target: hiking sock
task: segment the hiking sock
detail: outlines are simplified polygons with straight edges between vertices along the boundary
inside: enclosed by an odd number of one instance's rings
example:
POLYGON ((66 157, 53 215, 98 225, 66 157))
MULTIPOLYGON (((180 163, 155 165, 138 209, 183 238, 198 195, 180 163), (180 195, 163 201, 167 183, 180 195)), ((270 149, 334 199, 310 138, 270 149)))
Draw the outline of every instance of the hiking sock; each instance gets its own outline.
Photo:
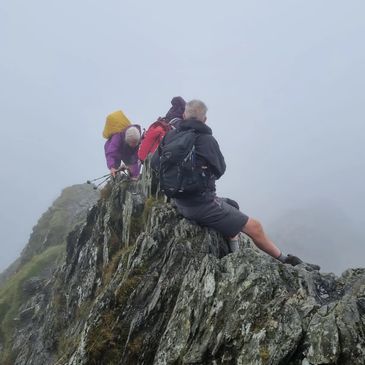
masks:
POLYGON ((235 252, 239 251, 239 240, 237 239, 231 239, 230 241, 229 239, 229 244, 230 252, 234 253, 235 252))

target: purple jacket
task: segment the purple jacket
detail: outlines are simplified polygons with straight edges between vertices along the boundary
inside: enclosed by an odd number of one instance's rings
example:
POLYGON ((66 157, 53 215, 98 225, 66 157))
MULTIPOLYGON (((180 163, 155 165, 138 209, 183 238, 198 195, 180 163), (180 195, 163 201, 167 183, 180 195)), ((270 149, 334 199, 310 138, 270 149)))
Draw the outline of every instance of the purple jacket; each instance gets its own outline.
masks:
POLYGON ((116 169, 120 167, 121 161, 129 167, 132 177, 135 177, 139 175, 140 167, 140 163, 138 159, 138 153, 139 145, 133 148, 130 147, 125 141, 125 134, 127 129, 133 126, 138 128, 141 133, 141 127, 138 125, 131 125, 125 129, 121 132, 113 135, 107 140, 104 146, 105 153, 107 165, 108 169, 114 168, 116 169))

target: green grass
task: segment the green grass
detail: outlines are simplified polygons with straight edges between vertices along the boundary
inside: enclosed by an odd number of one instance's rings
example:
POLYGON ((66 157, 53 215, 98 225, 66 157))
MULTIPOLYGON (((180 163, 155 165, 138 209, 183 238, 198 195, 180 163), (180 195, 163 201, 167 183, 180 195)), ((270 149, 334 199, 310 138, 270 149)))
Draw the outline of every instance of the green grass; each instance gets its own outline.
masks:
MULTIPOLYGON (((25 281, 32 277, 40 275, 46 268, 51 266, 65 254, 65 245, 57 245, 49 248, 40 254, 35 256, 10 278, 8 280, 0 290, 0 337, 6 348, 8 350, 11 338, 15 328, 15 323, 14 319, 17 317, 20 306, 28 299, 23 292, 22 287, 25 281)), ((1 354, 2 357, 8 355, 5 350, 5 354, 1 354)))
POLYGON ((44 249, 44 241, 47 247, 56 246, 64 243, 68 234, 75 226, 84 221, 89 207, 96 201, 99 193, 92 189, 91 185, 83 184, 69 187, 63 190, 60 196, 53 202, 51 207, 41 216, 34 228, 27 245, 23 251, 21 259, 22 263, 28 262, 33 256, 41 253, 44 249))

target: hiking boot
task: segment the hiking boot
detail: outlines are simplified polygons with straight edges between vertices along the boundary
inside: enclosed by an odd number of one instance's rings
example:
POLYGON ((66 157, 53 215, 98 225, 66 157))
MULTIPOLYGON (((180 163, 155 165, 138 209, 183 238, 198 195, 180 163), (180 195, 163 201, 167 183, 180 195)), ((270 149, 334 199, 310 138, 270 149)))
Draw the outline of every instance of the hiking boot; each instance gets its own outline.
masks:
POLYGON ((287 264, 291 264, 289 265, 295 266, 304 262, 299 258, 296 256, 288 254, 285 259, 284 263, 287 264))
POLYGON ((305 262, 302 261, 302 260, 295 256, 289 254, 288 253, 287 258, 285 261, 286 264, 290 264, 293 266, 295 266, 302 263, 304 264, 306 269, 309 271, 320 271, 321 267, 318 265, 305 262))

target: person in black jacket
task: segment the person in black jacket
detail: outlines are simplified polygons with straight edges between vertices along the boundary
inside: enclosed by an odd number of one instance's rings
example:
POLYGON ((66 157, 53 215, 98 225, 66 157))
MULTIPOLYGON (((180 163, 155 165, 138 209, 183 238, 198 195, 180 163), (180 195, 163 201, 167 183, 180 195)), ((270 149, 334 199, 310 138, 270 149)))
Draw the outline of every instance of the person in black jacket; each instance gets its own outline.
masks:
MULTIPOLYGON (((281 251, 266 234, 260 222, 256 219, 249 217, 240 211, 237 203, 230 199, 217 197, 216 192, 215 181, 223 175, 226 169, 225 161, 219 147, 218 143, 212 134, 212 130, 206 125, 206 119, 207 107, 201 100, 193 100, 185 104, 184 119, 178 128, 182 131, 190 129, 194 129, 198 134, 195 144, 195 150, 198 166, 203 169, 208 177, 208 182, 204 191, 187 197, 174 199, 178 210, 184 217, 196 221, 199 225, 210 227, 220 232, 226 237, 230 239, 230 249, 233 252, 238 250, 238 241, 237 236, 240 232, 244 232, 251 237, 256 246, 268 254, 284 263, 293 265, 294 266, 302 262, 298 257, 290 255, 284 255, 281 251)), ((167 144, 170 137, 168 133, 165 137, 167 144)))

